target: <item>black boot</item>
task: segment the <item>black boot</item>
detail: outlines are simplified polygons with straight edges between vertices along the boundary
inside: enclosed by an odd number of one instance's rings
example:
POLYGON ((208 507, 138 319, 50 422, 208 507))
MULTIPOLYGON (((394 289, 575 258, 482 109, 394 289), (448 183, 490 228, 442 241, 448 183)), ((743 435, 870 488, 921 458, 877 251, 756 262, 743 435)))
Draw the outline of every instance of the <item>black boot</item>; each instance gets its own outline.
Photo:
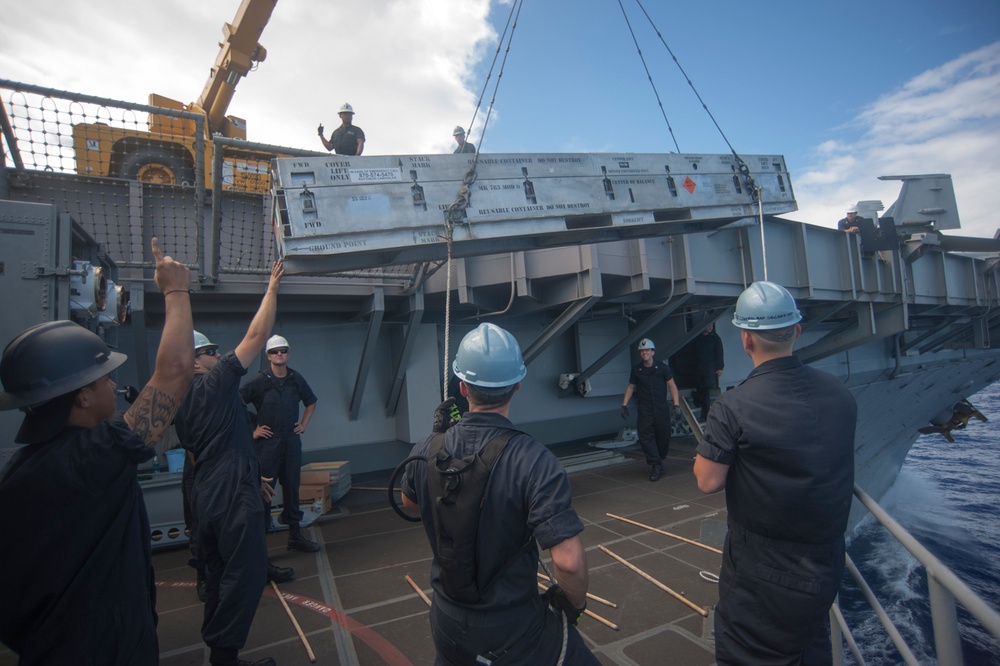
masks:
POLYGON ((664 473, 664 469, 662 465, 657 464, 652 466, 652 470, 649 478, 650 482, 655 482, 659 480, 664 473))
POLYGON ((196 592, 198 597, 201 602, 206 602, 206 581, 205 576, 203 572, 198 572, 196 580, 196 592))
POLYGON ((248 661, 240 659, 236 662, 236 666, 276 666, 276 663, 274 659, 269 657, 268 657, 255 661, 248 661))
POLYGON ((287 546, 288 550, 294 550, 304 552, 316 552, 320 550, 319 544, 306 538, 302 534, 298 523, 289 523, 289 536, 287 546))
POLYGON ((294 579, 294 570, 289 567, 280 567, 268 562, 267 577, 267 582, 284 583, 294 579))

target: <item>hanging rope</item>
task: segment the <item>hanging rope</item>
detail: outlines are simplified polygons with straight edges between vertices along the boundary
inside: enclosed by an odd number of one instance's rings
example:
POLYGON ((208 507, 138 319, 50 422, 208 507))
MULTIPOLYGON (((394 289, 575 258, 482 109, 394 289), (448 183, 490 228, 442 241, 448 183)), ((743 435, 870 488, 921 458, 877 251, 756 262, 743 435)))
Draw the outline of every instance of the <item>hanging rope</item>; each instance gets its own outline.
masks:
POLYGON ((640 58, 653 91, 672 140, 678 153, 681 152, 677 141, 670 123, 665 112, 662 102, 657 89, 655 85, 644 57, 621 0, 617 0, 640 58))
MULTIPOLYGON (((508 39, 487 111, 482 133, 471 164, 463 179, 455 200, 447 209, 445 217, 445 238, 447 246, 446 277, 445 328, 443 375, 443 401, 448 399, 448 386, 450 378, 449 360, 450 356, 451 285, 453 258, 453 238, 456 224, 465 223, 467 217, 465 212, 471 201, 471 188, 477 177, 477 165, 482 144, 496 98, 517 23, 523 0, 519 0, 512 7, 489 72, 474 113, 472 123, 477 115, 499 54, 504 37, 508 39)), ((471 123, 468 131, 471 133, 471 123)))

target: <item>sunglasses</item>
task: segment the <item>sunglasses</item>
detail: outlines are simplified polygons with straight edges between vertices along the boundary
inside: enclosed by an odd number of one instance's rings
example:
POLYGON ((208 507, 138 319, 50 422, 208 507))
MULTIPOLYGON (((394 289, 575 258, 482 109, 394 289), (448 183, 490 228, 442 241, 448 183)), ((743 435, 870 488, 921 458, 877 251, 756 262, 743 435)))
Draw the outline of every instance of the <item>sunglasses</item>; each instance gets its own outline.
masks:
POLYGON ((288 352, 288 348, 278 348, 276 349, 268 350, 267 353, 268 355, 287 354, 288 352))
POLYGON ((213 356, 211 357, 217 356, 218 350, 214 348, 209 348, 196 352, 196 358, 202 355, 213 356))

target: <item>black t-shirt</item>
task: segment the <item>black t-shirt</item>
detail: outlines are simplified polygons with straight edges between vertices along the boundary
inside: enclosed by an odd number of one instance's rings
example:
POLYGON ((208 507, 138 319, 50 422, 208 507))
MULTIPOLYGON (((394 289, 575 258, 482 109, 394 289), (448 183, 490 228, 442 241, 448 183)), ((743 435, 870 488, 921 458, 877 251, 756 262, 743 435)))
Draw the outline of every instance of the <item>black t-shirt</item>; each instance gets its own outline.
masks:
POLYGON ((362 129, 354 125, 342 125, 333 132, 331 140, 336 154, 351 156, 357 155, 357 143, 358 139, 365 140, 365 135, 362 129))
POLYGON ((656 360, 649 368, 641 363, 633 367, 628 383, 635 386, 635 392, 639 413, 648 414, 661 410, 669 410, 671 402, 668 398, 667 382, 673 379, 673 374, 668 364, 656 360))

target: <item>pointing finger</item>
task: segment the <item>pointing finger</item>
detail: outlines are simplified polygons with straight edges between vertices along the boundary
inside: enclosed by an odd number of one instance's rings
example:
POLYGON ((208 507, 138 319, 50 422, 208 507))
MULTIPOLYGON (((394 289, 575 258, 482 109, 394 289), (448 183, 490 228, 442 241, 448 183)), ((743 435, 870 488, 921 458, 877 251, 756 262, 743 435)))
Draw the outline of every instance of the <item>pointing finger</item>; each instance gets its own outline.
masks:
POLYGON ((151 241, 152 252, 155 260, 157 264, 161 263, 164 257, 163 252, 159 245, 158 239, 154 236, 151 241))

